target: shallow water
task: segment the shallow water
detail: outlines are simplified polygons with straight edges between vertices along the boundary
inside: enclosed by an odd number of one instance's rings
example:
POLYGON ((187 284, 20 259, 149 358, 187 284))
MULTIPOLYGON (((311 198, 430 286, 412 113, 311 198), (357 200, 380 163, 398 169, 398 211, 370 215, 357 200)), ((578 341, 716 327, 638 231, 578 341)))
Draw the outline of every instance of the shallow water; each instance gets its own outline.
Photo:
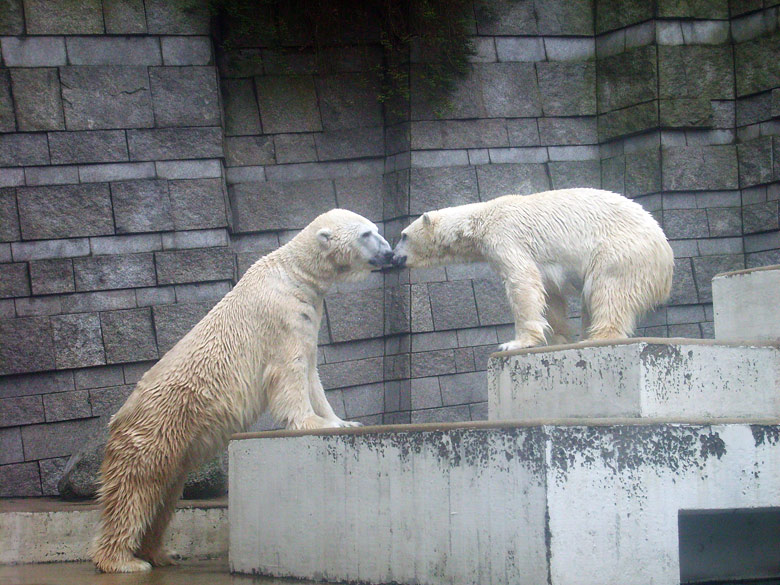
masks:
POLYGON ((150 572, 127 574, 102 574, 97 572, 91 563, 81 562, 11 565, 0 565, 0 584, 5 585, 292 585, 314 585, 315 582, 255 577, 243 575, 233 575, 229 574, 227 558, 201 561, 183 561, 178 566, 154 569, 150 572))

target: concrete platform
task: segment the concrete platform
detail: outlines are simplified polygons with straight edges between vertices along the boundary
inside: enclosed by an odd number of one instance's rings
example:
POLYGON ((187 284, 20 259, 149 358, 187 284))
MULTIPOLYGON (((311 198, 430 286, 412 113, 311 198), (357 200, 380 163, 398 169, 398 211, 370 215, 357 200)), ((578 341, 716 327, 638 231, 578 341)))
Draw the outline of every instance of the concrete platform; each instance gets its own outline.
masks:
MULTIPOLYGON (((680 518, 720 510, 752 511, 758 514, 780 506, 780 421, 669 422, 626 419, 604 420, 395 426, 337 430, 316 434, 277 432, 237 435, 230 445, 230 563, 233 571, 320 580, 378 583, 452 584, 675 585, 685 580, 773 577, 780 571, 780 535, 771 536, 768 551, 757 560, 743 534, 722 523, 720 551, 706 542, 682 550, 679 536, 680 518), (733 561, 728 568, 734 575, 708 574, 704 557, 721 557, 724 545, 733 561), (681 575, 681 565, 699 573, 681 575), (696 558, 680 559, 680 549, 696 558)), ((684 538, 696 541, 694 528, 684 538)))
POLYGON ((719 340, 731 341, 739 340, 763 341, 780 339, 780 265, 764 267, 718 274, 712 280, 715 337, 719 340))
MULTIPOLYGON (((100 511, 94 501, 68 502, 53 498, 30 498, 26 499, 0 499, 0 564, 88 560, 88 547, 96 533, 100 511)), ((228 555, 227 497, 213 500, 180 501, 167 536, 167 546, 184 558, 211 558, 228 555)))
POLYGON ((763 418, 780 416, 780 343, 727 343, 707 340, 652 338, 636 338, 618 342, 588 342, 492 354, 488 367, 489 420, 532 420, 548 418, 581 418, 622 417, 678 419, 763 418))

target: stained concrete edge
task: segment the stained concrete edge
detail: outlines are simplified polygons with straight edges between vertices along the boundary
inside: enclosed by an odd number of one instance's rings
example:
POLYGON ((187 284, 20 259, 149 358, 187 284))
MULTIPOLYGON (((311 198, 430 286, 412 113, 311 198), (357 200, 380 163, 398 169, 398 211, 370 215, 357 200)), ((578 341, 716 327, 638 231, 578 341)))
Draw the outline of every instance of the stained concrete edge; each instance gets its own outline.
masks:
POLYGON ((735 276, 744 275, 756 272, 768 271, 775 270, 780 270, 780 263, 775 265, 763 266, 740 270, 720 273, 716 274, 713 278, 713 280, 723 278, 727 278, 735 276))

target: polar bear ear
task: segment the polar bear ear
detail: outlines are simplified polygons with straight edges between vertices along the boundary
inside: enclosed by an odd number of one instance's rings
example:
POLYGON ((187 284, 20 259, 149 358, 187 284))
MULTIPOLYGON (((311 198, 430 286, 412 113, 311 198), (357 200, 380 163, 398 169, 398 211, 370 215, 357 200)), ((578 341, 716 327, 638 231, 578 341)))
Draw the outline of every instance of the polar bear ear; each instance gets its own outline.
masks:
POLYGON ((328 249, 330 245, 330 241, 332 236, 332 231, 328 228, 321 228, 317 233, 317 239, 322 249, 328 249))
POLYGON ((431 219, 429 213, 425 212, 422 217, 423 223, 426 226, 430 226, 431 224, 431 219))

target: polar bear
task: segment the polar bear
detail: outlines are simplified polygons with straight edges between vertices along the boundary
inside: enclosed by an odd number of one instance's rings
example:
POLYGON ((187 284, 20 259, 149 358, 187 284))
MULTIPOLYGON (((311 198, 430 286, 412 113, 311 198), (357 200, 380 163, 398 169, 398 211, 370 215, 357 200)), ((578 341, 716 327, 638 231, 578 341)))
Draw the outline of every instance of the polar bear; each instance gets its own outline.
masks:
POLYGON ((404 229, 395 250, 394 265, 414 268, 439 266, 450 263, 487 261, 502 277, 515 323, 515 339, 499 346, 503 352, 545 344, 547 332, 552 343, 566 343, 569 336, 565 296, 575 289, 581 291, 583 308, 583 327, 590 339, 616 339, 630 336, 640 314, 669 299, 674 263, 673 253, 662 230, 653 217, 638 204, 614 193, 588 187, 547 191, 526 196, 508 195, 487 201, 427 212, 404 229))
POLYGON ((224 448, 231 434, 244 429, 266 408, 290 429, 312 429, 358 425, 340 419, 328 404, 317 370, 316 350, 325 293, 334 282, 363 277, 375 268, 391 263, 392 249, 369 220, 347 210, 333 209, 317 218, 288 243, 253 264, 232 290, 187 334, 143 376, 128 399, 110 421, 110 435, 101 469, 101 532, 93 545, 92 559, 102 572, 135 572, 173 563, 160 544, 188 472, 224 448))

